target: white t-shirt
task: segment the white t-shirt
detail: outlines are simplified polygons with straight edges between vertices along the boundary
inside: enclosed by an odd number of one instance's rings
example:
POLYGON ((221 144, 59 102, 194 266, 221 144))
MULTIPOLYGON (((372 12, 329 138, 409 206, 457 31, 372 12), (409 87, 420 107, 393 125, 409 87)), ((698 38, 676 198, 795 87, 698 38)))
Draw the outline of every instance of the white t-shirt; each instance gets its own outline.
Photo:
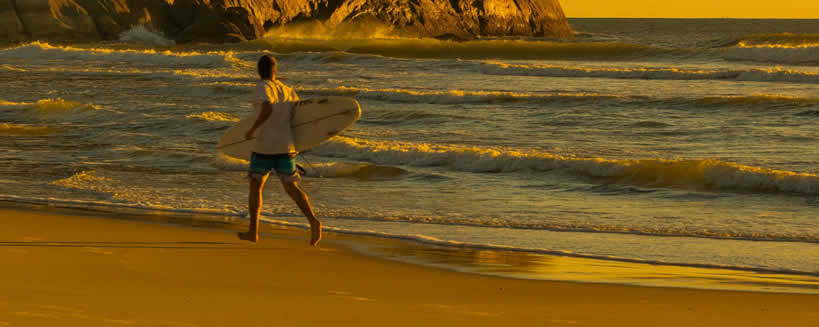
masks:
POLYGON ((289 87, 277 80, 261 80, 256 85, 253 92, 253 106, 254 114, 258 117, 261 111, 262 104, 265 100, 272 104, 273 110, 271 114, 264 123, 260 125, 256 133, 256 141, 252 151, 262 154, 284 154, 295 153, 295 148, 291 131, 291 115, 293 104, 292 102, 299 100, 298 95, 289 87))

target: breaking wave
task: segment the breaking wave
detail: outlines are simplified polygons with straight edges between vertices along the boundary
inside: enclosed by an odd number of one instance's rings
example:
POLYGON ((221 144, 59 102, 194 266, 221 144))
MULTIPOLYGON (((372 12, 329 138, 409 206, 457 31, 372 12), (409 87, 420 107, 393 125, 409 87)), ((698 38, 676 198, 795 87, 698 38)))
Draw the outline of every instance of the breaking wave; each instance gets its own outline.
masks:
POLYGON ((730 49, 725 57, 731 60, 736 60, 770 62, 801 64, 819 63, 819 34, 802 34, 780 33, 778 34, 762 34, 746 36, 740 40, 730 49))
POLYGON ((52 98, 48 99, 41 99, 34 103, 24 102, 9 102, 0 100, 0 108, 5 107, 9 107, 19 109, 32 110, 41 113, 63 113, 77 111, 88 111, 100 109, 100 108, 92 104, 85 104, 80 102, 65 100, 61 98, 52 98))
POLYGON ((63 131, 62 129, 43 126, 35 126, 20 124, 4 123, 0 122, 0 135, 11 136, 37 136, 53 134, 63 131))
POLYGON ((32 105, 33 105, 33 103, 23 102, 14 102, 10 101, 0 100, 0 107, 4 107, 21 108, 28 107, 32 105))
POLYGON ((805 34, 783 33, 776 33, 774 34, 762 34, 748 35, 737 41, 736 44, 741 47, 755 47, 778 48, 796 48, 819 47, 819 34, 805 34))
POLYGON ((139 50, 129 49, 95 48, 84 48, 69 46, 55 46, 48 43, 36 41, 15 47, 0 50, 0 58, 8 59, 39 60, 77 60, 85 62, 102 61, 114 63, 123 63, 155 66, 210 67, 220 67, 229 66, 239 61, 233 56, 233 52, 228 51, 196 52, 177 52, 166 50, 143 49, 139 50))
POLYGON ((548 172, 603 179, 609 182, 643 185, 653 187, 685 188, 814 195, 819 194, 819 175, 761 168, 710 159, 690 160, 648 159, 616 160, 600 158, 586 158, 566 156, 534 151, 522 151, 510 149, 410 143, 406 142, 374 141, 342 137, 336 137, 313 151, 319 155, 373 162, 377 164, 445 167, 452 169, 481 173, 514 172, 521 171, 548 172))
POLYGON ((549 60, 624 60, 646 58, 673 58, 699 56, 722 57, 731 60, 758 61, 799 64, 813 63, 818 61, 816 34, 784 34, 752 35, 733 43, 733 47, 716 50, 706 49, 670 48, 622 42, 602 41, 581 42, 575 41, 560 41, 537 39, 481 39, 461 42, 423 38, 402 38, 394 37, 372 38, 342 38, 338 39, 314 38, 297 35, 284 35, 280 37, 269 35, 264 39, 249 42, 246 46, 256 50, 266 50, 284 54, 303 52, 336 53, 333 57, 319 58, 331 62, 342 60, 356 60, 362 58, 343 58, 339 53, 385 56, 393 58, 432 58, 549 60))
POLYGON ((628 79, 675 80, 726 80, 749 81, 791 82, 800 83, 819 83, 819 73, 814 73, 781 68, 755 69, 725 69, 721 70, 705 69, 652 68, 592 68, 555 65, 533 64, 509 64, 497 62, 484 62, 481 72, 485 74, 502 75, 562 77, 582 77, 628 79))
POLYGON ((541 94, 523 93, 503 91, 486 91, 452 90, 441 91, 398 89, 393 88, 375 89, 341 86, 333 88, 313 88, 297 87, 296 90, 305 93, 319 95, 331 95, 354 96, 358 98, 386 101, 414 103, 445 104, 457 104, 468 103, 472 104, 489 103, 503 103, 533 101, 551 102, 556 101, 583 101, 591 99, 597 100, 621 98, 618 96, 602 95, 594 93, 563 93, 541 94))
POLYGON ((264 39, 250 42, 258 48, 285 54, 296 52, 329 52, 340 51, 356 54, 367 54, 398 58, 454 58, 477 59, 562 59, 613 60, 689 52, 685 50, 675 49, 668 49, 628 43, 604 42, 562 42, 542 40, 488 39, 459 42, 424 38, 377 38, 355 39, 317 39, 268 37, 264 39))
POLYGON ((25 69, 8 65, 0 65, 0 69, 4 69, 9 71, 38 73, 61 74, 72 77, 85 76, 120 78, 157 79, 182 80, 193 80, 205 82, 226 83, 244 82, 256 80, 258 77, 249 72, 245 74, 238 74, 209 69, 154 69, 144 70, 128 68, 122 69, 109 67, 105 68, 28 68, 25 69))
MULTIPOLYGON (((758 105, 789 105, 798 106, 813 105, 819 103, 819 98, 764 94, 760 94, 748 96, 714 96, 699 98, 650 98, 635 96, 610 95, 594 93, 568 93, 564 92, 548 93, 534 93, 499 91, 461 90, 446 90, 442 91, 420 90, 387 88, 379 89, 340 86, 333 88, 318 88, 296 87, 299 92, 308 95, 326 96, 330 95, 347 96, 372 100, 407 103, 450 104, 485 104, 526 102, 549 103, 593 102, 608 101, 644 103, 663 103, 671 105, 730 105, 735 104, 758 105)), ((242 84, 229 84, 220 83, 217 87, 248 93, 249 86, 242 84)))

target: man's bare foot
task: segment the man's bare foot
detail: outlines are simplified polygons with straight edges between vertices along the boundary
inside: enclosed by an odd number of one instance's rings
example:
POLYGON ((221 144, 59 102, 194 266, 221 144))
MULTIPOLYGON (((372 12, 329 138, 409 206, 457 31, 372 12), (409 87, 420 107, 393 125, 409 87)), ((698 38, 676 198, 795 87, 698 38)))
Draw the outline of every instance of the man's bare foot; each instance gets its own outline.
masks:
POLYGON ((322 227, 321 222, 317 219, 310 223, 311 227, 311 238, 310 245, 314 247, 317 247, 317 245, 321 239, 321 232, 322 227))
POLYGON ((254 233, 246 232, 239 232, 237 237, 241 240, 245 240, 247 241, 254 242, 254 243, 258 241, 258 234, 254 233))

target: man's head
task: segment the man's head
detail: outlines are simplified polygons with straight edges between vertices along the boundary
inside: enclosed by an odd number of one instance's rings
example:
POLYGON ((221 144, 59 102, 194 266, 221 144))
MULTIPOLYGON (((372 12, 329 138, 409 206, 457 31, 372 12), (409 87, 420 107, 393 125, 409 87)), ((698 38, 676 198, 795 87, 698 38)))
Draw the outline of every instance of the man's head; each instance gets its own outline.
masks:
POLYGON ((274 79, 276 75, 277 71, 277 61, 273 56, 269 55, 263 55, 258 62, 258 72, 261 79, 274 79))

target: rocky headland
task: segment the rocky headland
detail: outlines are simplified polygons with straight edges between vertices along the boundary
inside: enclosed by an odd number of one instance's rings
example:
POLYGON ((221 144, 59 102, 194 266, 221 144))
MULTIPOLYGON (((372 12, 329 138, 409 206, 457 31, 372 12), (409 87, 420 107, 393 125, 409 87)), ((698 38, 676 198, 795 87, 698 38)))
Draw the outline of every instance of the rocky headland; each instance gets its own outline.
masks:
POLYGON ((0 0, 0 41, 13 42, 32 40, 85 41, 116 40, 120 34, 136 26, 143 26, 161 33, 177 42, 238 42, 262 37, 266 29, 300 23, 314 23, 330 29, 358 26, 387 25, 401 35, 463 40, 481 36, 525 36, 570 37, 571 31, 558 0, 0 0))

